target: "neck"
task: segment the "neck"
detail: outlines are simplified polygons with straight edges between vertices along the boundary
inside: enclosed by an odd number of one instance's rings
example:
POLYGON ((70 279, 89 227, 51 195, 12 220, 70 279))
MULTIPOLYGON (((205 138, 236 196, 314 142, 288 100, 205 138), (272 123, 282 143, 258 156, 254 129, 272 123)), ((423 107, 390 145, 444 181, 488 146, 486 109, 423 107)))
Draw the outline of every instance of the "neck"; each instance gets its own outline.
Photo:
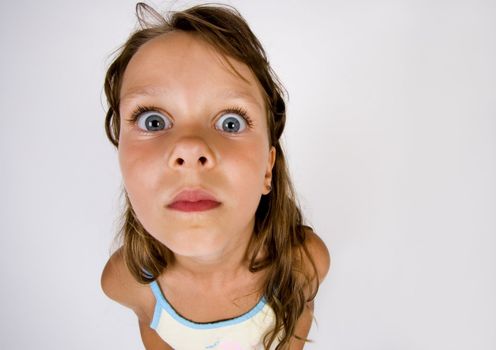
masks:
POLYGON ((179 274, 206 287, 223 286, 238 280, 248 272, 249 260, 247 253, 248 246, 251 238, 251 234, 242 236, 238 239, 232 241, 223 248, 208 255, 198 256, 187 256, 175 254, 171 267, 179 274))

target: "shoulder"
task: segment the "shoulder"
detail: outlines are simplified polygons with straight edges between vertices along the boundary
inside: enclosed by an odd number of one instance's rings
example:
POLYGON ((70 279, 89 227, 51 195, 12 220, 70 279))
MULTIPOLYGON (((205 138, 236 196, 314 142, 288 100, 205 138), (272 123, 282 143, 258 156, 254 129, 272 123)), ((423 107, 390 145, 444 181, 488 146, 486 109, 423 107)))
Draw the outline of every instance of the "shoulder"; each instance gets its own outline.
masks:
POLYGON ((150 313, 150 305, 148 305, 152 299, 152 293, 148 285, 141 284, 136 281, 127 267, 123 257, 122 248, 119 248, 110 258, 107 262, 102 272, 101 279, 101 287, 106 296, 124 306, 134 311, 140 320, 147 321, 153 316, 150 313))
MULTIPOLYGON (((329 251, 327 247, 319 235, 314 232, 309 228, 305 228, 306 232, 306 236, 305 245, 307 249, 309 254, 312 258, 316 268, 319 282, 319 285, 323 281, 329 272, 331 263, 331 259, 329 251)), ((310 261, 305 264, 312 269, 310 261)))
MULTIPOLYGON (((314 296, 315 292, 314 285, 316 278, 319 285, 323 282, 329 271, 331 262, 329 251, 322 239, 309 227, 305 225, 305 240, 298 254, 298 265, 300 265, 304 274, 311 280, 303 286, 304 293, 307 299, 307 302, 303 311, 300 315, 295 326, 294 334, 307 339, 314 317, 314 296)), ((302 341, 296 338, 292 337, 288 349, 292 350, 303 349, 306 344, 302 341)))
MULTIPOLYGON (((331 259, 328 248, 318 234, 314 232, 310 227, 304 225, 305 235, 305 239, 304 244, 298 247, 298 252, 296 256, 297 261, 298 270, 304 274, 306 282, 305 283, 305 295, 309 298, 313 295, 316 281, 317 280, 319 286, 324 281, 330 269, 331 259)), ((313 307, 313 299, 309 304, 313 307)))

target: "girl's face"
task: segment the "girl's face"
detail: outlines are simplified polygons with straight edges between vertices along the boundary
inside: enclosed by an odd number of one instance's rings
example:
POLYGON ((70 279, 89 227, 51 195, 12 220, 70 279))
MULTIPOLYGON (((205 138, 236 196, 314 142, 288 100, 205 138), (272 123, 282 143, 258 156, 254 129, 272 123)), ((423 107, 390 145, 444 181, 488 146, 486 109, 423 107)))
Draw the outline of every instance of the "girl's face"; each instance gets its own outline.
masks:
POLYGON ((267 194, 275 158, 275 149, 268 144, 266 110, 259 82, 249 68, 241 62, 229 59, 238 72, 249 82, 244 81, 233 72, 216 51, 195 36, 182 32, 172 32, 153 39, 140 47, 129 63, 124 74, 121 92, 120 113, 121 122, 118 152, 124 184, 134 210, 145 229, 153 236, 176 254, 200 258, 217 257, 245 246, 253 231, 255 211, 263 194, 267 194), (172 209, 167 206, 182 189, 201 189, 212 193, 221 204, 213 209, 187 212, 172 209), (138 111, 134 123, 131 117, 139 106, 148 107, 152 111, 138 111), (251 122, 247 122, 239 110, 245 111, 251 122))

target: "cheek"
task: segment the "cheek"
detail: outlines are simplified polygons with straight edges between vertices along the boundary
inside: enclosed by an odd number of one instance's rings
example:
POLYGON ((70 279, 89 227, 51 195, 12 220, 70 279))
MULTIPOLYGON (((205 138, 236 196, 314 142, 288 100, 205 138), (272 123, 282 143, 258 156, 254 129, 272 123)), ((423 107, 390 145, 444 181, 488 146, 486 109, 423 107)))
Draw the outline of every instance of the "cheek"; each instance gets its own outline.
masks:
POLYGON ((139 155, 143 154, 137 148, 133 148, 132 146, 125 142, 121 142, 119 146, 119 164, 125 187, 128 193, 132 194, 134 187, 140 182, 140 178, 139 173, 136 169, 142 169, 143 158, 139 155))
POLYGON ((264 183, 265 163, 264 159, 267 157, 264 153, 263 147, 259 145, 253 145, 242 150, 231 149, 230 153, 225 152, 221 167, 223 169, 222 173, 225 174, 225 182, 228 186, 227 190, 231 193, 236 206, 241 210, 237 215, 242 215, 247 219, 249 215, 253 215, 259 203, 264 183))
POLYGON ((156 195, 157 175, 161 170, 155 170, 157 165, 157 161, 151 150, 146 149, 143 147, 137 147, 128 142, 123 142, 119 144, 119 164, 125 189, 128 195, 134 210, 144 225, 146 220, 142 220, 145 214, 150 212, 149 207, 151 203, 150 196, 156 195))
POLYGON ((239 148, 235 147, 226 147, 226 148, 222 155, 221 162, 219 162, 219 167, 222 168, 227 175, 232 175, 232 180, 237 180, 236 183, 243 188, 247 187, 254 191, 254 186, 262 183, 264 177, 267 158, 263 145, 254 143, 250 143, 239 148))

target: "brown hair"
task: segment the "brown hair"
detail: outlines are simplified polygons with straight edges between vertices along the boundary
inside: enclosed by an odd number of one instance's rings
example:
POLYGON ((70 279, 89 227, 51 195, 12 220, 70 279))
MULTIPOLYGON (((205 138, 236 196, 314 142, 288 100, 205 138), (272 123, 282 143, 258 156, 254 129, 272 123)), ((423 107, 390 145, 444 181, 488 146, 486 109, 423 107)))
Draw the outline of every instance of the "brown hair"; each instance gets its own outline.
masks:
MULTIPOLYGON (((174 31, 184 31, 195 35, 210 44, 224 57, 231 57, 244 63, 251 69, 262 86, 266 106, 269 144, 276 148, 276 159, 272 174, 272 191, 262 197, 255 214, 255 227, 247 251, 250 262, 249 270, 253 272, 268 269, 263 295, 274 311, 276 318, 275 326, 264 336, 263 343, 269 349, 274 341, 278 341, 277 350, 287 347, 292 336, 305 341, 312 341, 295 334, 295 326, 307 303, 315 299, 319 286, 316 266, 306 247, 306 236, 311 227, 304 225, 280 142, 280 138, 285 126, 286 114, 283 87, 270 66, 264 50, 244 19, 236 9, 227 5, 208 4, 195 6, 183 11, 171 11, 168 17, 162 16, 145 3, 137 3, 136 12, 141 28, 137 29, 119 49, 119 53, 108 68, 104 84, 108 105, 105 122, 107 136, 114 146, 118 148, 120 123, 119 108, 119 98, 124 72, 131 58, 144 43, 162 34, 174 31), (302 250, 306 254, 315 273, 311 275, 303 263, 302 250), (310 297, 306 300, 305 291, 309 289, 315 279, 315 285, 310 297), (262 260, 255 260, 260 250, 266 250, 267 254, 262 260), (144 14, 152 16, 156 23, 152 24, 146 22, 144 14)), ((124 188, 125 198, 121 226, 116 238, 121 238, 125 262, 137 281, 144 284, 149 283, 164 270, 174 257, 173 252, 148 233, 137 218, 124 188)))

